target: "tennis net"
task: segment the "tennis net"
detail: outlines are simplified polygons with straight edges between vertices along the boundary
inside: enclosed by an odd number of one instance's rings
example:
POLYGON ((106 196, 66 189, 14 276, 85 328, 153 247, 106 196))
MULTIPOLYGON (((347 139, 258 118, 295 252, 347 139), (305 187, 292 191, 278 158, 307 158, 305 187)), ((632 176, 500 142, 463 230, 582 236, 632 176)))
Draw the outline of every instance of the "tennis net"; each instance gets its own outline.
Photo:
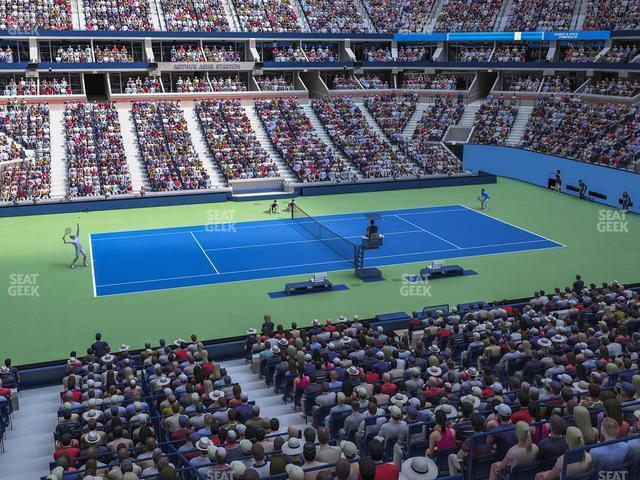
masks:
POLYGON ((304 230, 315 238, 320 241, 340 256, 346 260, 353 263, 356 255, 356 245, 344 237, 334 232, 309 215, 296 205, 292 208, 292 220, 304 230))

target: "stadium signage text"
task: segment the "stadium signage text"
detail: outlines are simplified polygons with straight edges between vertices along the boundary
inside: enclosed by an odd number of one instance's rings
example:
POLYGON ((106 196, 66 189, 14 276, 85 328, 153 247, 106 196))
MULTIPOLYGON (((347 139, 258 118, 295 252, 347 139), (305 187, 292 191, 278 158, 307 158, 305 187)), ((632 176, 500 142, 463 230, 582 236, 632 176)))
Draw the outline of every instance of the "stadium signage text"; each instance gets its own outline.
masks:
POLYGON ((173 62, 164 62, 159 64, 160 70, 183 71, 236 71, 251 70, 254 64, 250 62, 173 62))

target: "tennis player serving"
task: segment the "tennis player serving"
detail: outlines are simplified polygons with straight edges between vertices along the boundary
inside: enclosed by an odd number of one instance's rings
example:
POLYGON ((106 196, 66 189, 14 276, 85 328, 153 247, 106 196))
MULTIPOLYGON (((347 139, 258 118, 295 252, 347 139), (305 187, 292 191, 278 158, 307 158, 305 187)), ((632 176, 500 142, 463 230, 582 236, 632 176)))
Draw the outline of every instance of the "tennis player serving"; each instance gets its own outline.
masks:
POLYGON ((82 266, 87 267, 87 256, 85 251, 80 241, 79 234, 79 224, 77 224, 77 230, 75 235, 71 235, 71 228, 67 228, 63 237, 62 237, 64 244, 72 244, 75 249, 75 257, 73 261, 70 266, 70 268, 75 268, 76 263, 82 254, 83 260, 82 266), (67 240, 66 236, 69 236, 69 240, 67 240))

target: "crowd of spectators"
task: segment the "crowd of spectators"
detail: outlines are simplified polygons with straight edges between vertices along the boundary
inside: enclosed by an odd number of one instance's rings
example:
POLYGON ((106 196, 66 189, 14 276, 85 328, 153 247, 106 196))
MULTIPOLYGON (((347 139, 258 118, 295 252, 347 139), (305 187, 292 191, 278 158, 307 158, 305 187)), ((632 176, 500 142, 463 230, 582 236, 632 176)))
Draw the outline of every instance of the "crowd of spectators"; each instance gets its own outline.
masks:
POLYGON ((571 75, 561 74, 557 74, 553 76, 545 76, 541 91, 547 93, 572 93, 582 82, 576 77, 571 75))
POLYGON ((460 120, 465 109, 464 100, 463 96, 454 97, 451 95, 444 97, 438 95, 433 104, 428 105, 424 111, 414 131, 413 140, 417 142, 421 141, 434 142, 438 142, 442 141, 447 130, 452 125, 456 125, 460 120))
POLYGON ((70 45, 66 48, 60 47, 57 49, 53 60, 58 63, 83 63, 92 62, 93 60, 92 50, 90 44, 85 47, 79 46, 74 48, 70 45))
POLYGON ((176 80, 174 86, 174 91, 178 93, 207 92, 213 91, 211 86, 208 81, 206 77, 202 77, 196 74, 191 75, 179 76, 176 80))
POLYGON ((239 75, 233 77, 229 75, 214 75, 210 74, 209 77, 213 92, 243 92, 247 91, 247 87, 246 82, 241 79, 239 75))
POLYGON ((230 30, 230 26, 223 6, 221 0, 160 0, 164 13, 167 31, 188 32, 222 32, 230 30))
POLYGON ((405 156, 398 153, 383 139, 374 132, 357 105, 349 97, 325 98, 312 100, 312 106, 327 131, 330 138, 362 173, 367 178, 414 176, 419 174, 419 168, 405 156))
POLYGON ((2 90, 4 96, 14 96, 37 95, 37 81, 33 78, 25 80, 22 76, 18 81, 13 77, 5 77, 5 78, 0 79, 0 83, 4 83, 2 90))
POLYGON ((374 118, 381 129, 392 141, 399 136, 405 128, 409 120, 415 111, 418 101, 418 95, 411 93, 400 95, 393 93, 383 95, 369 95, 364 98, 364 105, 374 118))
POLYGON ((456 53, 455 61, 466 62, 488 62, 491 57, 493 51, 493 47, 484 46, 479 47, 464 47, 457 50, 456 53))
POLYGON ((359 76, 358 80, 364 89, 389 89, 389 82, 385 79, 382 78, 380 74, 367 72, 359 76))
POLYGON ((587 85, 582 93, 588 94, 630 97, 637 96, 640 92, 640 85, 637 80, 632 81, 627 79, 617 78, 604 78, 594 83, 587 85))
POLYGON ((132 55, 124 45, 119 48, 115 45, 110 48, 107 47, 101 48, 97 45, 94 50, 95 61, 99 63, 130 63, 134 61, 134 59, 132 55))
POLYGON ((12 46, 8 46, 5 48, 0 47, 0 63, 13 63, 16 61, 16 57, 14 53, 14 50, 10 47, 12 46))
POLYGON ((201 160, 194 148, 184 115, 179 102, 132 102, 132 114, 136 131, 141 154, 146 167, 152 191, 159 191, 190 190, 210 188, 210 180, 201 160))
POLYGON ((328 45, 323 48, 321 44, 317 47, 303 48, 305 54, 309 61, 314 62, 333 62, 338 60, 338 55, 332 51, 328 45))
POLYGON ((131 94, 147 94, 158 93, 163 92, 159 81, 157 77, 147 77, 149 76, 141 77, 139 76, 135 78, 129 77, 126 83, 125 91, 122 93, 131 94))
POLYGON ((509 14, 506 29, 508 31, 561 31, 570 29, 574 11, 576 4, 576 0, 516 0, 509 14))
POLYGON ((496 49, 493 57, 493 61, 504 63, 508 62, 521 63, 527 61, 527 47, 524 45, 499 45, 496 49))
POLYGON ((375 48, 364 48, 362 52, 362 60, 365 62, 388 62, 393 61, 391 50, 389 47, 379 48, 375 48))
POLYGON ((627 46, 619 45, 613 46, 603 55, 598 59, 599 62, 606 63, 628 63, 640 53, 637 46, 635 45, 625 45, 627 46))
POLYGON ((240 53, 235 50, 233 46, 230 45, 226 47, 213 45, 214 46, 205 45, 203 49, 205 59, 209 62, 241 62, 241 57, 240 53))
POLYGON ((505 89, 512 92, 538 92, 543 81, 543 77, 535 74, 519 73, 511 73, 506 76, 505 81, 505 89))
POLYGON ((438 32, 472 32, 491 31, 495 24, 503 0, 449 0, 443 4, 442 10, 437 19, 434 30, 438 32))
POLYGON ((396 23, 398 32, 422 32, 430 16, 435 3, 435 0, 402 0, 401 5, 400 18, 396 23))
POLYGON ((518 112, 517 99, 507 99, 501 96, 496 99, 492 96, 489 96, 477 111, 474 124, 474 142, 481 144, 495 144, 499 145, 504 144, 509 134, 518 112))
POLYGON ((351 74, 347 74, 337 73, 338 74, 329 75, 327 78, 327 85, 329 89, 338 90, 349 90, 360 89, 361 87, 355 77, 351 74))
POLYGON ((132 190, 130 174, 125 156, 117 109, 115 103, 67 103, 65 107, 64 118, 66 145, 66 162, 68 170, 68 179, 69 193, 71 197, 95 196, 127 193, 132 190))
POLYGON ((177 46, 173 44, 169 52, 169 62, 203 62, 206 60, 203 51, 197 46, 187 45, 186 49, 183 45, 177 46))
POLYGON ((579 97, 568 96, 545 97, 537 100, 522 140, 522 147, 536 151, 624 169, 633 159, 639 148, 640 140, 637 135, 640 125, 636 106, 609 103, 605 104, 595 103, 587 103, 579 97))
POLYGON ((33 153, 21 163, 9 166, 4 172, 3 180, 0 191, 0 197, 3 201, 26 200, 35 200, 50 197, 50 172, 51 162, 49 105, 45 103, 37 103, 27 104, 24 100, 11 99, 0 107, 0 131, 15 142, 33 153))
POLYGON ((636 0, 589 0, 587 6, 585 18, 582 28, 584 30, 637 30, 640 26, 640 3, 636 0))
POLYGON ((356 1, 352 0, 299 0, 302 7, 311 31, 319 33, 369 33, 368 25, 364 18, 356 1))
POLYGON ((337 181, 351 178, 349 169, 335 152, 324 143, 317 135, 303 108, 295 98, 281 98, 256 100, 256 110, 275 148, 295 174, 298 181, 307 182, 337 181))
MULTIPOLYGON (((572 285, 551 292, 539 291, 521 308, 497 302, 492 305, 471 305, 470 310, 436 310, 424 318, 414 312, 405 330, 393 333, 358 318, 318 321, 303 329, 294 324, 289 332, 266 319, 259 333, 250 329, 246 342, 247 355, 264 371, 266 381, 289 391, 321 431, 303 431, 305 441, 321 438, 318 452, 322 452, 325 426, 341 447, 333 456, 359 459, 357 466, 334 466, 339 480, 353 477, 416 479, 463 473, 471 478, 521 478, 522 472, 539 480, 559 479, 564 465, 571 476, 605 472, 627 472, 638 459, 638 440, 625 438, 640 432, 639 410, 640 378, 637 374, 640 328, 639 294, 615 282, 588 286, 578 275, 572 285), (591 448, 569 461, 568 449, 591 448), (474 458, 474 471, 470 473, 470 457, 474 458)), ((281 447, 286 454, 290 444, 281 447)))
POLYGON ((456 74, 442 73, 431 75, 420 73, 408 73, 403 76, 402 88, 407 89, 449 90, 456 90, 462 88, 459 84, 459 78, 456 74))
POLYGON ((378 33, 385 33, 389 34, 397 33, 403 4, 403 2, 394 2, 390 0, 363 0, 363 5, 364 5, 373 25, 378 33))
POLYGON ((73 26, 71 15, 72 9, 70 0, 21 0, 11 1, 5 0, 0 3, 0 30, 5 30, 17 32, 17 33, 38 30, 52 30, 61 31, 72 30, 73 26))
POLYGON ((48 80, 43 78, 40 80, 40 84, 39 89, 40 95, 70 95, 74 94, 72 86, 70 82, 68 82, 66 78, 62 77, 61 79, 55 78, 48 80))
POLYGON ((397 144, 401 151, 419 167, 419 171, 423 174, 436 175, 451 175, 462 171, 462 162, 445 146, 441 143, 428 142, 425 138, 414 138, 410 140, 404 139, 400 140, 397 144))
MULTIPOLYGON (((303 48, 291 46, 280 48, 275 46, 272 51, 273 61, 278 62, 303 62, 307 61, 307 59, 302 49, 303 48)), ((317 61, 316 59, 311 61, 317 61)))
POLYGON ((149 0, 84 0, 83 4, 87 30, 92 31, 150 31, 155 30, 151 18, 151 10, 149 0))
POLYGON ((255 80, 261 91, 291 91, 295 89, 294 84, 289 80, 287 80, 283 74, 266 74, 259 76, 254 76, 255 80))
POLYGON ((219 164, 223 174, 228 180, 239 179, 274 177, 278 176, 277 166, 261 145, 252 128, 244 108, 238 99, 232 100, 201 100, 196 102, 196 111, 210 151, 215 161, 219 164))
POLYGON ((428 49, 423 46, 411 46, 402 46, 398 48, 398 61, 403 62, 411 62, 430 61, 432 57, 430 49, 428 49))
MULTIPOLYGON (((206 474, 215 471, 226 473, 230 465, 223 465, 225 448, 215 448, 225 442, 230 451, 232 438, 241 428, 231 411, 240 406, 238 413, 252 408, 239 384, 233 384, 225 369, 208 358, 208 352, 194 335, 190 343, 179 339, 171 347, 162 339, 157 349, 148 344, 139 355, 133 355, 126 344, 112 349, 99 333, 83 357, 72 351, 61 383, 60 402, 54 434, 55 442, 51 479, 72 478, 136 480, 141 477, 176 480, 186 475, 206 474), (183 473, 185 464, 194 468, 183 473), (235 424, 223 430, 230 421, 235 424), (205 442, 211 453, 202 447, 205 442), (218 436, 218 420, 221 432, 218 436), (167 452, 173 446, 173 453, 167 452)), ((238 459, 243 454, 236 444, 238 459)))
POLYGON ((576 46, 570 45, 564 52, 563 61, 567 62, 576 63, 589 63, 594 61, 596 57, 600 52, 602 48, 591 46, 576 46))
POLYGON ((233 0, 233 5, 241 26, 244 31, 255 32, 300 32, 301 28, 295 11, 289 0, 233 0))

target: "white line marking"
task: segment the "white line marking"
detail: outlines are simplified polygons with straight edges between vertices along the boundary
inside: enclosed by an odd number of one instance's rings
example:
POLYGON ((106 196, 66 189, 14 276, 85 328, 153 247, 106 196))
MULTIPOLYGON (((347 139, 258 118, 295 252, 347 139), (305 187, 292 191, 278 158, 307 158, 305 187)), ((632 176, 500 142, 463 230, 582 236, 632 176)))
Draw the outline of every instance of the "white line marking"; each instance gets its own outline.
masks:
MULTIPOLYGON (((96 238, 95 241, 116 240, 120 239, 170 235, 183 234, 188 234, 192 232, 207 233, 222 233, 218 231, 210 232, 201 226, 183 228, 195 228, 192 230, 172 231, 132 235, 125 235, 110 237, 96 238)), ((235 229, 269 228, 280 227, 291 224, 290 222, 282 223, 277 223, 272 219, 266 220, 253 220, 257 222, 273 221, 273 224, 263 225, 248 225, 242 226, 234 225, 235 229)), ((358 216, 353 217, 323 220, 319 223, 330 223, 357 220, 361 220, 358 216)), ((415 212, 410 214, 432 214, 459 211, 462 209, 451 209, 449 210, 415 212)), ((380 218, 388 218, 396 216, 394 213, 389 215, 381 215, 380 218)), ((357 215, 355 214, 337 214, 340 215, 357 215)), ((423 207, 426 208, 437 208, 435 207, 423 207)), ((314 218, 324 218, 322 216, 314 218)), ((387 210, 390 211, 399 211, 397 210, 387 210)), ((281 221, 286 219, 277 219, 281 221)), ((240 222, 244 224, 249 222, 240 222)), ((220 224, 211 224, 215 226, 220 224)))
MULTIPOLYGON (((464 248, 436 250, 379 256, 370 257, 371 260, 386 258, 396 258, 408 256, 445 252, 470 250, 480 248, 488 248, 498 246, 503 246, 543 242, 548 240, 539 239, 530 241, 478 246, 479 247, 468 247, 464 248)), ((286 268, 291 268, 330 264, 339 263, 351 263, 346 260, 329 261, 272 267, 231 271, 220 273, 218 275, 228 275, 242 273, 261 271, 278 270, 286 268)), ((134 284, 155 282, 160 281, 177 280, 193 278, 199 278, 213 276, 217 276, 214 274, 200 274, 195 275, 155 279, 127 282, 99 285, 99 287, 107 287, 134 284)), ((479 256, 488 255, 489 254, 483 254, 479 256)), ((267 277, 271 279, 276 277, 267 277)), ((505 253, 513 253, 511 252, 502 252, 505 253)))
MULTIPOLYGON (((549 241, 544 239, 540 239, 538 240, 533 240, 527 241, 506 243, 498 244, 484 245, 472 247, 458 247, 455 249, 444 249, 427 251, 419 252, 412 252, 400 254, 377 256, 370 256, 369 258, 373 260, 379 258, 390 258, 407 256, 427 254, 445 252, 450 252, 461 251, 485 248, 489 248, 501 246, 510 246, 524 244, 537 243, 549 241)), ((487 253, 486 255, 493 255, 493 253, 487 253)))
MULTIPOLYGON (((253 244, 243 245, 231 247, 226 247, 210 248, 204 250, 206 251, 213 251, 230 250, 248 248, 261 247, 265 247, 279 245, 297 244, 304 243, 322 242, 321 240, 315 239, 309 240, 291 241, 285 242, 281 242, 261 244, 253 244)), ((394 235, 413 233, 416 233, 416 230, 407 231, 393 232, 385 234, 385 236, 394 235)), ((361 239, 363 236, 347 236, 343 237, 332 237, 324 240, 332 240, 341 238, 352 239, 361 239)))
POLYGON ((468 210, 478 214, 483 215, 496 221, 503 223, 512 227, 526 232, 535 236, 552 242, 560 245, 566 247, 563 243, 550 239, 544 236, 523 228, 502 220, 494 217, 483 212, 478 211, 464 205, 458 205, 468 210))
POLYGON ((463 248, 459 246, 454 243, 449 241, 444 238, 437 235, 423 228, 416 224, 405 219, 400 215, 395 215, 395 217, 406 223, 415 227, 422 231, 431 235, 457 248, 457 249, 461 249, 463 248))
MULTIPOLYGON (((162 291, 190 288, 209 287, 220 284, 227 284, 251 282, 269 280, 273 279, 288 278, 306 274, 293 274, 281 275, 251 279, 238 280, 200 285, 190 285, 162 288, 147 290, 139 290, 131 292, 125 292, 99 295, 102 296, 111 296, 126 295, 150 293, 162 291)), ((559 245, 543 248, 537 248, 495 253, 489 255, 501 255, 537 251, 559 248, 566 248, 566 245, 559 245)), ((420 260, 415 262, 404 262, 376 265, 374 266, 389 267, 404 265, 418 265, 422 263, 420 260)), ((486 256, 490 254, 478 254, 476 255, 470 255, 462 257, 450 257, 454 260, 458 258, 474 258, 486 256)), ((353 271, 353 267, 345 269, 331 270, 333 272, 353 271)), ((204 275, 205 276, 215 276, 214 274, 204 275)), ((156 281, 162 281, 165 279, 155 280, 156 281)))
POLYGON ((195 236, 193 232, 191 232, 191 235, 194 240, 206 258, 217 274, 219 274, 220 273, 200 243, 195 236))
MULTIPOLYGON (((337 260, 333 261, 317 262, 313 263, 289 265, 284 266, 270 267, 225 272, 217 274, 203 274, 187 276, 165 278, 146 280, 126 282, 101 285, 99 287, 107 287, 124 285, 156 282, 158 281, 177 280, 193 278, 198 278, 222 275, 227 275, 241 273, 260 271, 277 270, 287 268, 303 267, 310 266, 331 264, 338 263, 346 263, 351 264, 351 262, 344 260, 337 260)), ((267 278, 273 278, 272 276, 267 278)))
POLYGON ((97 293, 95 277, 95 272, 94 259, 92 249, 92 236, 93 235, 89 234, 89 245, 91 260, 91 269, 92 277, 93 291, 94 297, 97 297, 97 293))

